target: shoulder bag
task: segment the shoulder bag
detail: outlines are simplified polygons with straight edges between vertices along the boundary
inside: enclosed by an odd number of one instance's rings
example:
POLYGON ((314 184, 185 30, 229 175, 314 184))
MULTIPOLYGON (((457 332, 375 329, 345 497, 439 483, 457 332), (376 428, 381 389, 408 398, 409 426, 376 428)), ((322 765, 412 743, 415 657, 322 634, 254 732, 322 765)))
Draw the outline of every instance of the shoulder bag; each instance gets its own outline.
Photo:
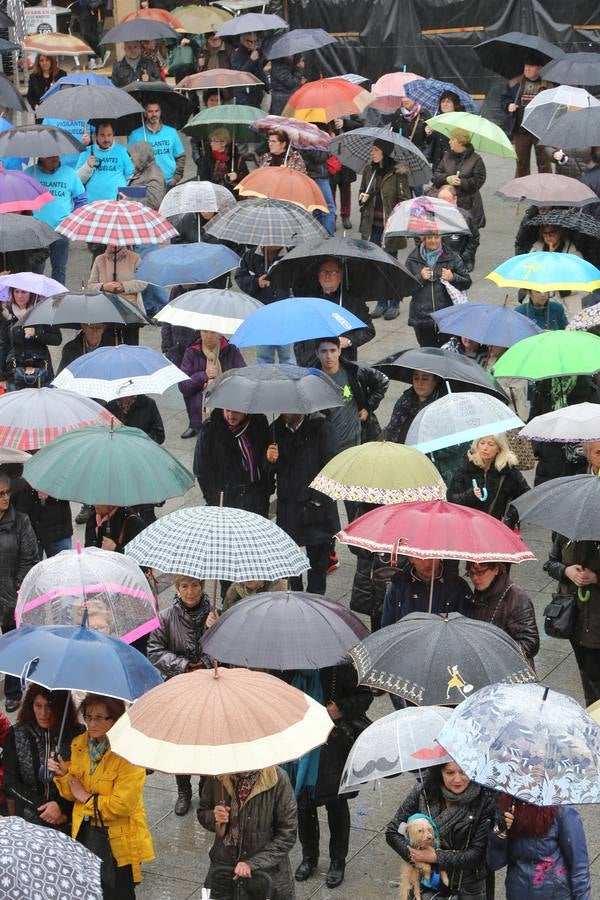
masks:
POLYGON ((101 859, 101 882, 103 890, 113 890, 116 884, 116 870, 117 866, 111 848, 108 829, 104 823, 103 818, 98 806, 97 795, 93 794, 94 819, 82 822, 77 835, 77 841, 101 859))
POLYGON ((552 595, 552 602, 548 604, 544 610, 544 631, 548 636, 563 639, 569 639, 573 636, 574 630, 575 609, 577 600, 575 594, 558 593, 552 595))

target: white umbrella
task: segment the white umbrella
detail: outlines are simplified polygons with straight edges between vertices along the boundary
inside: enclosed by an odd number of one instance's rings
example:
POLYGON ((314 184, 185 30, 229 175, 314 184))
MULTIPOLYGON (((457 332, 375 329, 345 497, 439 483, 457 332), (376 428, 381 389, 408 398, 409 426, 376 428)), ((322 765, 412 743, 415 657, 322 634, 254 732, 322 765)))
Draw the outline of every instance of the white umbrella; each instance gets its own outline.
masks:
POLYGON ((523 127, 539 138, 564 113, 578 109, 600 105, 600 101, 583 88, 566 85, 559 85, 558 87, 541 91, 537 95, 526 107, 523 117, 523 127))
POLYGON ((477 439, 486 435, 501 433, 523 425, 522 420, 516 416, 510 408, 498 399, 486 394, 470 392, 448 394, 431 403, 418 413, 409 429, 405 443, 425 453, 431 453, 437 450, 477 439))
POLYGON ((587 402, 567 407, 534 417, 519 433, 518 437, 543 442, 553 442, 562 443, 600 440, 600 409, 596 404, 587 402))
POLYGON ((231 336, 248 316, 264 304, 244 293, 232 290, 208 289, 209 288, 185 292, 167 304, 155 316, 155 320, 197 330, 207 330, 226 336, 231 336))
POLYGON ((163 199, 158 211, 166 218, 190 213, 213 212, 219 212, 236 205, 236 199, 227 188, 205 181, 191 181, 182 184, 178 184, 167 193, 163 199))

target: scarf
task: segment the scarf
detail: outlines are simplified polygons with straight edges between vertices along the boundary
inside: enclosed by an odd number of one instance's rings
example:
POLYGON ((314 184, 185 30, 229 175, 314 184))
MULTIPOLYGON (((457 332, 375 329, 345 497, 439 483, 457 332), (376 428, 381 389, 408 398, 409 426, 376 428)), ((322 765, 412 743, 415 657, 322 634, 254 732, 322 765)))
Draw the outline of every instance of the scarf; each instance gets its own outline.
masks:
POLYGON ((415 102, 411 109, 409 110, 402 106, 401 109, 401 114, 407 121, 412 121, 420 115, 422 107, 419 103, 415 102))
POLYGON ((568 397, 577 384, 577 375, 565 376, 551 379, 551 396, 552 410, 559 410, 567 406, 568 397))
POLYGON ((230 157, 227 151, 222 151, 210 150, 214 161, 213 166, 213 175, 212 180, 216 183, 222 184, 229 170, 230 157))
POLYGON ((233 794, 231 802, 229 821, 229 826, 223 839, 223 843, 228 846, 237 848, 239 841, 239 818, 241 810, 247 801, 257 781, 261 774, 261 770, 230 776, 233 788, 233 794))
POLYGON ((440 788, 442 798, 449 803, 448 807, 443 801, 440 812, 435 815, 435 819, 439 832, 441 841, 445 834, 451 833, 457 821, 464 819, 465 814, 464 807, 469 805, 478 798, 482 790, 481 786, 471 781, 461 794, 455 794, 449 790, 442 784, 440 788))
POLYGON ((90 774, 93 774, 105 753, 109 750, 109 742, 107 736, 103 740, 99 741, 92 738, 88 738, 88 752, 90 759, 90 774))
POLYGON ((427 249, 424 243, 421 243, 419 247, 419 252, 421 259, 425 262, 427 266, 433 270, 443 252, 443 247, 442 243, 437 249, 431 251, 427 249))
MULTIPOLYGON (((294 788, 295 795, 298 799, 305 788, 310 798, 314 798, 318 776, 320 757, 320 746, 305 755, 282 766, 287 773, 294 788)), ((297 670, 292 679, 291 684, 321 704, 324 704, 324 696, 319 670, 297 670)))
POLYGON ((28 305, 27 307, 23 308, 18 307, 16 303, 12 303, 10 307, 11 312, 13 317, 20 323, 24 320, 27 315, 31 312, 32 307, 28 305))
POLYGON ((242 465, 243 470, 247 473, 251 483, 255 483, 259 478, 258 468, 255 461, 253 447, 246 433, 250 424, 250 420, 248 417, 245 422, 236 427, 228 426, 230 433, 236 438, 241 457, 242 465))

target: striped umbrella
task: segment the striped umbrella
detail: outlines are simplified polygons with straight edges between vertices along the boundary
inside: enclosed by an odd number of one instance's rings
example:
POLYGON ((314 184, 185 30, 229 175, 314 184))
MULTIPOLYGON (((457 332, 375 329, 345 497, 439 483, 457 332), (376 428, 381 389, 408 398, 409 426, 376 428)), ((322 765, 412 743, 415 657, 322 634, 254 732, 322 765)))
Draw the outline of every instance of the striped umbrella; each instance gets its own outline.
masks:
POLYGON ((24 50, 48 56, 94 56, 95 52, 89 45, 82 40, 70 34, 49 32, 47 33, 28 35, 21 43, 24 50))
POLYGON ((405 89, 406 96, 423 106, 432 113, 436 114, 439 108, 440 97, 447 92, 452 92, 458 97, 464 110, 471 113, 475 113, 475 105, 470 94, 451 83, 431 78, 422 79, 418 78, 406 84, 405 89))
POLYGON ((60 223, 56 230, 70 240, 124 246, 163 243, 178 236, 178 232, 165 218, 143 204, 132 201, 101 200, 95 201, 75 210, 60 223))
POLYGON ((36 450, 44 446, 64 433, 86 427, 110 422, 114 417, 105 409, 93 400, 74 392, 45 387, 41 388, 27 388, 17 392, 10 392, 0 397, 0 447, 27 451, 36 450))
POLYGON ((295 204, 280 200, 262 199, 260 200, 247 200, 221 213, 209 222, 205 229, 206 233, 222 240, 226 240, 243 245, 280 246, 291 246, 307 241, 326 236, 326 232, 311 214, 295 204))

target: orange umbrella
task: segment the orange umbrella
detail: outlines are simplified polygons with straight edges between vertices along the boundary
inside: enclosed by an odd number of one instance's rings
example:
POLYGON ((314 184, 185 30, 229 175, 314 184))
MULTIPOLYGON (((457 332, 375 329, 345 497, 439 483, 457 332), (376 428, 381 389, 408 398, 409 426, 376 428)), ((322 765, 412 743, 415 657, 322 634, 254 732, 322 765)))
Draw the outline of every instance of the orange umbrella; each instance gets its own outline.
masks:
POLYGON ((48 32, 30 35, 24 38, 21 43, 24 50, 43 54, 47 56, 71 56, 88 55, 95 56, 95 51, 84 41, 70 34, 48 32))
POLYGON ((133 20, 140 19, 147 19, 157 21, 169 26, 175 30, 184 31, 183 25, 176 17, 166 10, 158 8, 153 9, 142 9, 133 12, 124 17, 119 24, 133 20))
POLYGON ((318 209, 327 212, 327 205, 321 190, 314 180, 302 173, 284 165, 279 167, 269 166, 256 169, 240 181, 236 187, 241 197, 255 197, 264 199, 281 200, 290 202, 302 207, 310 212, 318 209))
POLYGON ((338 117, 357 114, 361 113, 374 99, 371 94, 358 86, 342 78, 329 78, 306 83, 302 86, 289 98, 288 103, 283 111, 283 115, 311 122, 328 122, 338 117))

